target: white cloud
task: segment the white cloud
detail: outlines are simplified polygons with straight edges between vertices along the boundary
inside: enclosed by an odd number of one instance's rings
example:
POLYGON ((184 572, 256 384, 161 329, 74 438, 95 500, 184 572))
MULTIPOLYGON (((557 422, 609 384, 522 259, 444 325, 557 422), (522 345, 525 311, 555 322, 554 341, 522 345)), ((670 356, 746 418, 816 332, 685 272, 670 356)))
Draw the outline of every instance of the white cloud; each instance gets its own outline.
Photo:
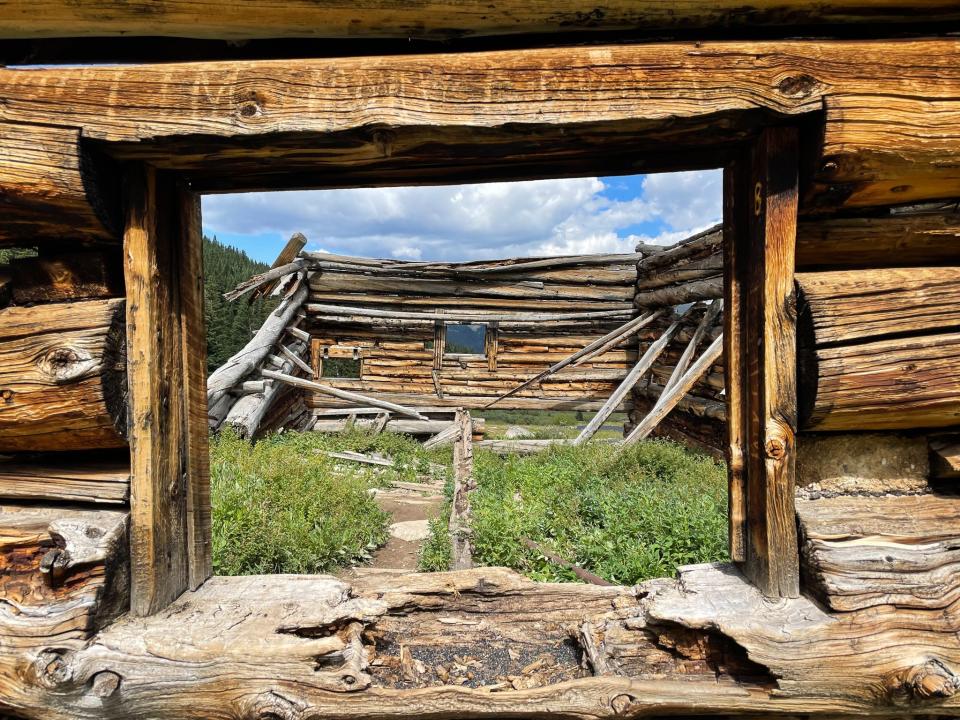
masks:
POLYGON ((645 177, 639 196, 615 201, 603 193, 609 189, 598 177, 452 186, 384 188, 221 195, 204 197, 204 226, 217 233, 259 234, 273 232, 285 237, 299 230, 311 240, 309 248, 365 256, 386 256, 409 259, 473 259, 497 257, 632 251, 637 241, 666 243, 675 241, 720 219, 721 181, 718 170, 645 177), (630 234, 631 227, 646 224, 659 229, 651 236, 630 234))

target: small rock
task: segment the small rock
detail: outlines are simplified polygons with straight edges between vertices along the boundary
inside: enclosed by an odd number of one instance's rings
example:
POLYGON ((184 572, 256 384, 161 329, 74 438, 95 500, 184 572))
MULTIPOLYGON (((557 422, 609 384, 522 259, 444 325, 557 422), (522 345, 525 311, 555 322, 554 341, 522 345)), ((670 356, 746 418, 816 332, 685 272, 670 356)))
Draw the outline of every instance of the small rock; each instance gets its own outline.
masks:
POLYGON ((415 520, 395 523, 391 525, 389 529, 391 536, 409 542, 414 542, 424 540, 428 538, 430 534, 429 525, 429 520, 415 520))

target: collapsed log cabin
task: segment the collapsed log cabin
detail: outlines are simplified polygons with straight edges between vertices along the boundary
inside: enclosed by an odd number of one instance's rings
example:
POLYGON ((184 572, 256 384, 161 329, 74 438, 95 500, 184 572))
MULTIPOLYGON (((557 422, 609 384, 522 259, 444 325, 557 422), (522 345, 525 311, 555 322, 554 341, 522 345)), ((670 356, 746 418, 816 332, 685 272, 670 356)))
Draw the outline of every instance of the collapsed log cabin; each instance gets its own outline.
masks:
MULTIPOLYGON (((960 707, 960 608, 957 604, 957 352, 953 352, 960 187, 960 54, 955 3, 711 3, 615 5, 607 12, 577 2, 422 5, 299 2, 236 4, 214 21, 207 5, 181 0, 146 11, 132 3, 46 2, 0 6, 0 52, 46 66, 0 69, 0 244, 35 248, 51 269, 82 249, 123 270, 119 285, 87 271, 61 283, 48 271, 8 273, 0 343, 9 371, 0 387, 0 437, 6 444, 0 487, 0 713, 15 718, 312 718, 741 716, 820 717, 953 717, 960 707), (537 584, 492 567, 432 576, 362 572, 348 582, 328 577, 211 578, 198 193, 270 188, 447 182, 701 168, 725 168, 723 251, 724 442, 730 473, 730 565, 691 568, 635 588, 537 584), (76 35, 92 35, 102 64, 75 66, 92 56, 76 35), (283 61, 274 45, 227 45, 256 37, 284 42, 283 61), (405 43, 431 34, 451 41, 439 48, 405 43), (315 32, 325 41, 299 46, 289 38, 315 32), (149 37, 169 36, 161 56, 149 37)), ((676 353, 706 307, 684 318, 676 353)))

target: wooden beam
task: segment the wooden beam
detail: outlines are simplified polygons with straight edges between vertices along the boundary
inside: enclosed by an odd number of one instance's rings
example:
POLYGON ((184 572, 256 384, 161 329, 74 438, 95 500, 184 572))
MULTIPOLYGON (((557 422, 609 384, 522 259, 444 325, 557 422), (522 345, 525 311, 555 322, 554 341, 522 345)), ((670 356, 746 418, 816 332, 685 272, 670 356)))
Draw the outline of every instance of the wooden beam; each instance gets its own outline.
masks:
MULTIPOLYGON (((306 245, 307 239, 303 234, 298 232, 293 234, 286 244, 281 250, 270 269, 276 269, 281 268, 290 264, 295 260, 300 252, 306 245)), ((280 278, 275 278, 256 288, 249 298, 250 302, 270 294, 278 284, 280 278)))
POLYGON ((473 545, 470 524, 472 518, 470 507, 470 494, 476 487, 473 466, 473 425, 469 412, 462 409, 457 409, 454 423, 459 431, 453 445, 453 460, 454 482, 449 523, 448 527, 451 546, 451 570, 464 570, 473 567, 472 549, 473 545))
POLYGON ((188 439, 187 412, 194 413, 193 396, 185 397, 185 381, 200 382, 194 373, 185 378, 181 296, 182 278, 180 224, 182 220, 174 185, 150 166, 134 165, 125 172, 126 224, 124 235, 124 256, 127 297, 127 327, 131 470, 131 613, 145 616, 161 610, 189 587, 188 464, 190 460, 188 439))
POLYGON ((879 3, 868 0, 814 4, 797 0, 737 2, 696 0, 668 8, 653 0, 611 0, 601 8, 581 0, 538 1, 498 0, 494 3, 468 0, 450 4, 433 0, 410 5, 381 0, 360 5, 342 0, 260 0, 221 7, 214 13, 200 0, 173 0, 156 7, 109 0, 92 8, 62 0, 44 0, 33 5, 25 0, 10 0, 0 18, 0 38, 113 37, 155 36, 230 40, 234 41, 273 38, 384 38, 446 40, 499 35, 592 33, 605 31, 658 32, 720 28, 731 32, 758 27, 788 28, 800 25, 823 26, 870 23, 892 25, 922 21, 934 27, 960 19, 956 6, 946 0, 918 0, 896 3, 879 3))
POLYGON ((767 115, 816 118, 826 104, 825 155, 809 158, 816 171, 804 207, 812 211, 960 196, 957 174, 960 89, 960 41, 952 38, 898 41, 815 41, 667 43, 449 54, 438 69, 435 56, 395 56, 311 60, 0 70, 0 122, 44 124, 54 112, 61 123, 81 130, 82 137, 106 143, 115 157, 143 159, 166 168, 189 171, 195 189, 207 191, 422 182, 551 176, 614 168, 619 172, 716 166, 729 159, 731 143, 750 138, 767 115), (888 104, 901 122, 875 126, 876 106, 865 107, 864 97, 888 104))
POLYGON ((31 462, 20 460, 0 462, 0 498, 19 500, 51 500, 86 503, 125 504, 129 497, 130 473, 127 458, 104 457, 101 450, 95 459, 88 454, 80 455, 69 453, 48 455, 39 462, 31 462))
POLYGON ((212 573, 212 541, 209 456, 208 405, 206 395, 207 357, 207 335, 204 317, 204 278, 200 197, 179 182, 174 191, 172 212, 176 213, 178 226, 176 238, 179 262, 180 328, 184 390, 184 444, 186 479, 187 554, 189 566, 189 588, 195 591, 212 573))
MULTIPOLYGON (((746 511, 746 550, 744 572, 766 596, 796 597, 800 592, 796 527, 793 506, 795 478, 795 437, 797 429, 796 349, 794 265, 798 199, 798 137, 794 128, 765 129, 738 170, 742 173, 735 202, 747 211, 737 216, 744 219, 743 257, 750 259, 742 265, 737 262, 741 294, 740 349, 745 355, 742 371, 745 384, 746 511)), ((731 384, 742 380, 731 376, 731 384)))

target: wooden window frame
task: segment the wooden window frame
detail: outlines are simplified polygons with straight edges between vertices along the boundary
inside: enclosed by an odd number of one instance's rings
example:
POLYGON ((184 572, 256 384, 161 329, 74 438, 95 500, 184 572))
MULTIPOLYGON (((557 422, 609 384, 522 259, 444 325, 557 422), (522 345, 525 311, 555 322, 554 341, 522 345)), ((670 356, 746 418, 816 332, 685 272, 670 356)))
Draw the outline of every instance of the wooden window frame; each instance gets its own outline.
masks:
MULTIPOLYGON (((211 574, 209 478, 207 450, 199 204, 197 196, 177 174, 134 161, 127 172, 125 241, 131 422, 131 514, 132 612, 145 615, 158 611, 189 588, 196 588, 211 574), (170 390, 172 379, 181 378, 186 390, 181 403, 170 390)), ((730 451, 730 556, 766 596, 793 597, 799 593, 799 565, 793 501, 796 411, 793 263, 797 216, 798 130, 792 127, 765 127, 725 157, 725 233, 726 353, 735 361, 726 363, 730 451)), ((445 353, 445 323, 437 322, 433 368, 440 371, 445 353)))

